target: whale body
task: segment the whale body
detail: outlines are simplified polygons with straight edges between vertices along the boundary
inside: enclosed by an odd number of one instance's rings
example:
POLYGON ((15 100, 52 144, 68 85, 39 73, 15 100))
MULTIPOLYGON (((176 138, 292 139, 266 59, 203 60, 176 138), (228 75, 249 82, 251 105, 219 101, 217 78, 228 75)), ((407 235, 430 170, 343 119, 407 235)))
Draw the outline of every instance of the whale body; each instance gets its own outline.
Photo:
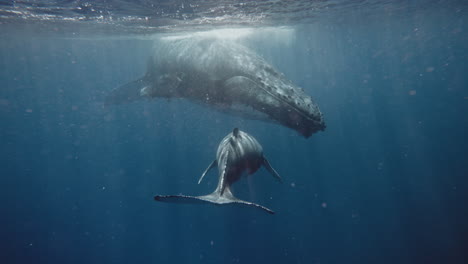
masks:
POLYGON ((305 137, 310 137, 313 133, 325 129, 323 117, 317 104, 300 88, 295 85, 282 74, 275 69, 262 58, 246 47, 232 41, 206 37, 191 37, 175 40, 160 40, 155 43, 153 56, 149 59, 147 72, 143 77, 113 90, 106 96, 106 104, 119 104, 149 98, 183 98, 221 111, 243 116, 247 118, 275 122, 297 131, 305 137))
POLYGON ((232 193, 231 186, 234 182, 238 181, 245 172, 249 175, 253 174, 262 166, 268 170, 278 181, 282 181, 280 176, 273 168, 263 154, 262 147, 255 138, 248 134, 236 128, 221 141, 218 147, 216 158, 207 168, 203 173, 198 182, 199 184, 210 169, 218 166, 218 183, 214 192, 210 194, 202 196, 172 195, 157 195, 153 198, 157 201, 177 203, 187 203, 206 202, 219 205, 230 204, 240 204, 259 208, 271 214, 275 213, 271 210, 261 205, 236 198, 232 193))

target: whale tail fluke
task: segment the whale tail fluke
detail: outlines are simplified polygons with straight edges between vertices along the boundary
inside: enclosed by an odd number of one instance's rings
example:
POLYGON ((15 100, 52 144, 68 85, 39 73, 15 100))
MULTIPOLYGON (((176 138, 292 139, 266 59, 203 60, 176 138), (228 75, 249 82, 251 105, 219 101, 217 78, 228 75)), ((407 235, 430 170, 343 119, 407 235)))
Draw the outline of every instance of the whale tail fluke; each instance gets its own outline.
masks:
POLYGON ((113 90, 106 96, 105 101, 105 105, 110 105, 127 103, 143 99, 142 92, 147 88, 145 87, 150 87, 150 83, 147 80, 146 76, 136 80, 119 87, 118 87, 113 90))
POLYGON ((153 198, 157 201, 171 203, 192 204, 209 203, 219 205, 233 204, 246 205, 252 207, 258 208, 263 210, 270 214, 274 214, 274 211, 268 208, 258 204, 238 199, 231 195, 220 195, 218 191, 208 195, 200 196, 175 195, 157 195, 153 198))
POLYGON ((205 203, 206 201, 195 196, 177 195, 155 195, 154 200, 162 202, 172 203, 187 204, 198 204, 205 203))

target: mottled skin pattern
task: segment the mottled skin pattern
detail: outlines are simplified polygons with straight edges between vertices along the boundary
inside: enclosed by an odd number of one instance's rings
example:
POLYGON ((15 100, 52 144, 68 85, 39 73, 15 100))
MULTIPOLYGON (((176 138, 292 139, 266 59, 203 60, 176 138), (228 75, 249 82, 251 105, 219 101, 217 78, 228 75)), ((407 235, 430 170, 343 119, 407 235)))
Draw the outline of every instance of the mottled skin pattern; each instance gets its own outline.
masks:
POLYGON ((107 99, 107 103, 123 103, 140 99, 157 97, 168 98, 184 98, 222 111, 240 115, 253 119, 276 122, 297 131, 307 138, 317 131, 324 130, 325 126, 321 112, 310 96, 305 93, 302 89, 296 86, 281 73, 276 70, 262 58, 247 48, 234 42, 204 37, 192 37, 176 40, 161 40, 155 43, 154 56, 149 60, 147 74, 142 78, 119 88, 110 93, 107 99))
POLYGON ((208 195, 200 196, 172 195, 156 195, 154 200, 166 202, 183 203, 192 203, 196 201, 218 204, 242 204, 262 209, 269 213, 273 213, 273 211, 263 206, 253 203, 241 200, 232 195, 231 186, 234 182, 238 181, 245 172, 252 174, 258 170, 263 165, 277 180, 281 181, 281 177, 278 174, 271 166, 267 160, 263 155, 263 151, 261 146, 255 138, 248 134, 239 130, 236 128, 222 140, 218 148, 216 158, 207 168, 200 178, 199 184, 210 169, 218 165, 218 184, 214 192, 208 195))

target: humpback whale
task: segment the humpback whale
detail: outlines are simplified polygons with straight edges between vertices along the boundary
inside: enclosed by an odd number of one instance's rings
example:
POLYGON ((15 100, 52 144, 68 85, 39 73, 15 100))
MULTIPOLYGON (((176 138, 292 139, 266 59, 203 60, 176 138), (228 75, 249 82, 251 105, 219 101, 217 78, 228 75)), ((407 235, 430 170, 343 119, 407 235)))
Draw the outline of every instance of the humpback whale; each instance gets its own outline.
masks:
POLYGON ((232 193, 231 189, 231 185, 240 179, 244 172, 248 174, 253 174, 262 166, 266 168, 278 181, 282 181, 280 176, 270 164, 263 154, 262 147, 255 138, 248 134, 236 128, 232 132, 227 135, 221 142, 218 147, 215 160, 208 166, 199 179, 198 183, 199 185, 209 170, 217 166, 219 180, 215 191, 210 194, 201 196, 173 195, 157 195, 153 198, 157 201, 177 203, 204 203, 206 202, 220 205, 229 204, 241 204, 262 209, 270 214, 274 214, 273 211, 261 205, 236 198, 232 193))
POLYGON ((212 37, 194 36, 180 39, 162 39, 155 42, 154 51, 148 62, 147 72, 144 76, 134 81, 112 90, 106 97, 105 101, 106 105, 126 103, 147 98, 183 98, 225 112, 241 115, 247 118, 274 122, 295 130, 307 138, 317 131, 324 130, 325 126, 322 114, 313 99, 269 64, 261 57, 246 47, 235 42, 212 37))

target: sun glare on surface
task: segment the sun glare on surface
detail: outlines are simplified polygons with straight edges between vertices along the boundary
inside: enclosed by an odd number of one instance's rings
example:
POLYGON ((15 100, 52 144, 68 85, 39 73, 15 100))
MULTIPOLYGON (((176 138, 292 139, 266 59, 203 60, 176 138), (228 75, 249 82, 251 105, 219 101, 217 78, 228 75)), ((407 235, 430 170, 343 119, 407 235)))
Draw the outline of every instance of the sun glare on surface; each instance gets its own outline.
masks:
POLYGON ((248 38, 255 36, 263 35, 267 35, 273 38, 278 39, 291 39, 294 33, 294 29, 289 27, 282 27, 280 28, 271 27, 267 28, 228 28, 205 31, 187 33, 174 35, 167 35, 159 38, 165 40, 175 40, 188 38, 195 37, 199 37, 216 38, 230 40, 236 40, 248 38))

